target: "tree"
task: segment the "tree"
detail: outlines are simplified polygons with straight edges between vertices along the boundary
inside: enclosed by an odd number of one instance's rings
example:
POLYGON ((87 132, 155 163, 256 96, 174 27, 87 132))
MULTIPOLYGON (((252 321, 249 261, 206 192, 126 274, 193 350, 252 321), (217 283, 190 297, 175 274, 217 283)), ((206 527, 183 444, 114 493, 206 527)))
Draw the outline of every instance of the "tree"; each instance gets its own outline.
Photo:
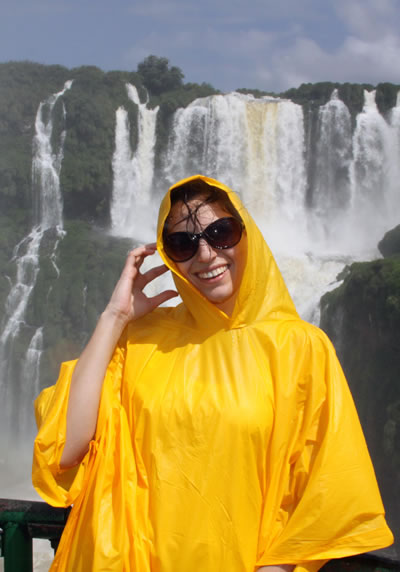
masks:
POLYGON ((181 69, 175 66, 169 67, 169 61, 167 58, 150 55, 138 64, 137 71, 141 77, 144 85, 152 95, 159 95, 163 92, 177 89, 182 86, 184 75, 181 69))

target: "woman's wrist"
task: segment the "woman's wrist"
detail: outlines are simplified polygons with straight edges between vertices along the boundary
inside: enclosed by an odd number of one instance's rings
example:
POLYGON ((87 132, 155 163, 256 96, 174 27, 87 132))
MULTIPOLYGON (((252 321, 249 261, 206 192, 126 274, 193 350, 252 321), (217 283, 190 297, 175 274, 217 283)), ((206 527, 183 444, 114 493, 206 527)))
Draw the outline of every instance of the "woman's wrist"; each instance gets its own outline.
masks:
POLYGON ((119 329, 121 330, 121 333, 128 323, 129 323, 130 319, 126 314, 119 311, 112 307, 113 306, 108 305, 105 309, 100 316, 99 322, 106 324, 108 328, 109 327, 119 329))

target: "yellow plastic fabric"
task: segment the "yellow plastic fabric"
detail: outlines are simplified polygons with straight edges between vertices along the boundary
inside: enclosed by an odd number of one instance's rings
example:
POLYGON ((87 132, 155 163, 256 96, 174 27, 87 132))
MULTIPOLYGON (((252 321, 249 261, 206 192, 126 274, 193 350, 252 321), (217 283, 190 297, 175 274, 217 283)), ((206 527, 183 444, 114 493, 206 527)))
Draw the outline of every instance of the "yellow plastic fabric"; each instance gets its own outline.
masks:
POLYGON ((184 303, 176 308, 160 308, 129 326, 123 335, 107 371, 102 394, 96 434, 89 451, 78 470, 59 471, 59 462, 64 442, 68 388, 75 362, 64 363, 56 386, 43 391, 36 404, 40 430, 35 443, 33 478, 35 487, 46 501, 56 506, 74 505, 51 571, 168 572, 252 572, 259 566, 274 564, 298 564, 296 572, 317 571, 324 560, 388 546, 392 542, 369 456, 347 384, 330 342, 320 330, 299 319, 272 255, 255 224, 234 193, 214 180, 201 177, 205 181, 226 191, 244 219, 248 242, 247 266, 232 317, 228 318, 181 277, 162 251, 161 231, 170 206, 168 193, 161 206, 158 228, 158 250, 171 270, 184 303))

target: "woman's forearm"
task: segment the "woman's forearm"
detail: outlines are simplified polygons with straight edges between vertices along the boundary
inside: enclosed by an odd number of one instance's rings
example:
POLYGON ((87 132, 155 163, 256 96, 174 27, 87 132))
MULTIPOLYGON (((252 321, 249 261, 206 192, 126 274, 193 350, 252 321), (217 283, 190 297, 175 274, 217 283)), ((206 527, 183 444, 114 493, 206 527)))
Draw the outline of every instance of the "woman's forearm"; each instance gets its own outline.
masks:
POLYGON ((72 467, 80 462, 87 451, 89 444, 95 433, 99 405, 102 387, 107 368, 118 340, 125 326, 124 322, 107 309, 101 316, 92 337, 78 360, 72 377, 68 404, 66 440, 60 464, 62 468, 72 467))
POLYGON ((95 433, 99 405, 102 387, 107 368, 118 340, 127 324, 150 312, 159 305, 178 294, 174 291, 168 290, 152 297, 147 297, 143 290, 150 282, 167 271, 167 267, 163 265, 155 267, 144 273, 140 273, 140 268, 145 258, 154 254, 156 250, 156 243, 136 247, 129 253, 122 273, 109 302, 99 321, 93 334, 77 363, 72 377, 68 403, 66 439, 60 464, 62 468, 72 467, 80 462, 87 451, 89 444, 95 433))

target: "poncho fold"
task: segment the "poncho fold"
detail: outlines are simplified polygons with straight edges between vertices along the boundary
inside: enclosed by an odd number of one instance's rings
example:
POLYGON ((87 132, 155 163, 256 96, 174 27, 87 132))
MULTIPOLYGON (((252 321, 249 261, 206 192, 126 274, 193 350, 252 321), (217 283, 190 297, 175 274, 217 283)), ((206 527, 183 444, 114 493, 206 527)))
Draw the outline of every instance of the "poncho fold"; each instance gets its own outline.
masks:
POLYGON ((172 272, 183 303, 175 308, 160 308, 129 325, 121 338, 107 370, 101 397, 96 433, 85 457, 78 467, 62 471, 59 466, 65 438, 69 386, 75 362, 64 363, 56 385, 43 391, 35 403, 39 430, 34 449, 33 482, 40 495, 53 506, 73 506, 51 570, 77 572, 185 572, 189 570, 251 572, 264 565, 296 564, 296 572, 318 570, 325 560, 377 549, 392 544, 392 535, 385 522, 383 508, 374 473, 352 398, 332 345, 323 332, 299 318, 275 262, 257 226, 232 191, 212 178, 193 176, 226 192, 243 219, 248 245, 246 267, 232 316, 228 317, 187 282, 163 251, 162 229, 170 207, 170 192, 162 202, 158 225, 158 251, 172 272))

